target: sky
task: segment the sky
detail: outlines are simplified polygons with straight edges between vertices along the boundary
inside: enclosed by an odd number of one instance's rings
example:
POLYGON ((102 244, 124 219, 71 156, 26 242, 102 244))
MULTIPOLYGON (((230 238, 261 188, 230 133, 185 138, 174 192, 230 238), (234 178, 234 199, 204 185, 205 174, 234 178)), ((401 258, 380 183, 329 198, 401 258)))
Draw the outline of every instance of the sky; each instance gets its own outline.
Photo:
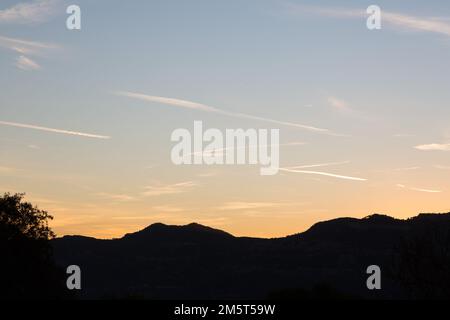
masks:
POLYGON ((278 1, 274 0, 184 1, 47 0, 21 1, 1 0, 0 5, 0 192, 26 192, 26 199, 55 216, 51 226, 58 235, 79 234, 104 238, 119 237, 157 222, 177 225, 197 222, 241 236, 276 237, 304 231, 316 222, 341 217, 363 217, 377 212, 405 219, 423 212, 450 212, 450 3, 443 1, 278 1), (272 176, 260 176, 258 166, 250 165, 174 165, 171 160, 171 133, 178 128, 192 129, 195 120, 202 120, 205 127, 223 130, 236 128, 280 129, 280 173, 272 176), (66 8, 74 3, 81 8, 81 30, 68 30, 66 8), (366 7, 377 4, 381 9, 381 30, 368 30, 366 7))

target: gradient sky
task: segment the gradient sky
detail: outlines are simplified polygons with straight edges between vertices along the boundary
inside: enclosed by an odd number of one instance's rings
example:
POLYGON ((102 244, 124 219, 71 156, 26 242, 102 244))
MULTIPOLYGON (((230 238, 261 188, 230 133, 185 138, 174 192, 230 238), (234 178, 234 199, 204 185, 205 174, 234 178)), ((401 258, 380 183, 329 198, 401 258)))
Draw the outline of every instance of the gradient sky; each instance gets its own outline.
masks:
POLYGON ((195 221, 239 235, 256 236, 279 236, 303 231, 316 222, 343 216, 363 217, 376 212, 404 218, 423 212, 450 212, 450 3, 443 1, 234 1, 75 1, 55 0, 17 1, 1 0, 0 8, 0 192, 27 192, 26 198, 54 215, 53 227, 58 235, 81 234, 105 238, 122 236, 156 222, 183 224, 195 221), (322 175, 283 171, 274 176, 259 176, 259 166, 174 166, 170 159, 172 130, 179 128, 192 129, 194 120, 202 120, 206 128, 280 128, 280 144, 293 144, 280 147, 280 167, 307 166, 302 169, 367 179, 356 181, 322 175), (240 113, 267 119, 329 129, 330 135, 292 126, 198 110, 152 100, 153 96, 180 99, 213 107, 233 114, 240 113), (82 12, 82 30, 67 31, 65 8, 71 4, 79 4, 82 12), (365 9, 373 3, 382 8, 382 30, 367 30, 365 9), (147 100, 137 99, 132 93, 147 95, 147 100))

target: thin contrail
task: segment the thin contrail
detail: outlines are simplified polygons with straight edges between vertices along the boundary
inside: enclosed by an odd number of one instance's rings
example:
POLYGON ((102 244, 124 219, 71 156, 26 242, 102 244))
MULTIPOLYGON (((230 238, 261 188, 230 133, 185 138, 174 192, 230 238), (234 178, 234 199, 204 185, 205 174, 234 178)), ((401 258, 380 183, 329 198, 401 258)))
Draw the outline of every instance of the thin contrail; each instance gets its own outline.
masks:
POLYGON ((297 173, 310 174, 321 175, 326 176, 343 179, 349 180, 360 181, 367 181, 367 179, 354 177, 341 175, 334 174, 330 173, 314 171, 300 170, 293 170, 285 168, 281 168, 278 170, 283 171, 297 173))
POLYGON ((38 42, 19 39, 2 36, 0 34, 0 46, 4 46, 12 48, 12 47, 19 46, 23 46, 36 49, 55 49, 59 48, 57 45, 48 43, 38 42))
POLYGON ((439 190, 426 189, 413 187, 408 187, 402 184, 397 184, 396 186, 400 188, 407 189, 415 191, 431 193, 440 193, 443 191, 439 190))
POLYGON ((150 102, 155 102, 170 105, 177 107, 191 109, 220 114, 232 117, 261 121, 286 126, 294 127, 303 129, 314 132, 331 135, 341 136, 332 132, 328 129, 285 121, 281 121, 247 114, 227 111, 203 104, 198 103, 185 100, 157 96, 153 96, 139 93, 124 91, 120 91, 113 94, 118 95, 150 102))
POLYGON ((302 169, 307 168, 320 167, 336 165, 347 164, 351 162, 349 161, 344 161, 340 162, 336 162, 324 163, 317 164, 305 165, 289 167, 286 169, 302 169))
POLYGON ((108 139, 112 138, 110 136, 106 136, 94 134, 80 132, 64 130, 33 125, 12 122, 0 121, 0 125, 3 125, 15 127, 31 129, 49 132, 64 134, 69 135, 74 135, 84 137, 102 139, 108 139))
POLYGON ((413 187, 409 189, 412 189, 410 190, 422 192, 433 193, 440 193, 443 191, 439 190, 432 190, 430 189, 416 188, 413 187))
POLYGON ((250 149, 255 148, 255 149, 263 147, 267 147, 274 148, 272 147, 291 146, 303 145, 306 143, 300 142, 291 142, 289 143, 280 144, 260 145, 253 145, 241 147, 235 147, 212 149, 204 151, 194 152, 190 153, 189 155, 196 155, 212 156, 213 152, 215 154, 223 154, 224 151, 239 149, 250 149))

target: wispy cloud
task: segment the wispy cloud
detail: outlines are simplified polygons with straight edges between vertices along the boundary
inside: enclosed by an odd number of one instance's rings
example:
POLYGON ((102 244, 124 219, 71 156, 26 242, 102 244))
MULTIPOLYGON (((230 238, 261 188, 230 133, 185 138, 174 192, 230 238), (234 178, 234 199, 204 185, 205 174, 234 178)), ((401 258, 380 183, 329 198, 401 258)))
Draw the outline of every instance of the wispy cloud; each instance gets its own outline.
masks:
POLYGON ((334 108, 338 110, 338 111, 345 112, 351 111, 351 110, 348 103, 345 101, 341 99, 337 98, 333 96, 329 96, 327 100, 330 105, 334 108))
POLYGON ((405 28, 410 30, 431 32, 436 33, 443 34, 450 37, 450 25, 448 22, 434 18, 426 18, 418 17, 407 15, 382 11, 382 19, 386 20, 387 22, 399 27, 405 28))
POLYGON ((334 162, 324 163, 305 165, 296 166, 285 168, 288 169, 300 169, 309 168, 320 167, 329 166, 347 164, 351 162, 349 161, 343 161, 339 162, 334 162))
MULTIPOLYGON (((432 17, 420 17, 382 10, 381 14, 382 24, 387 24, 397 28, 400 28, 406 30, 420 32, 430 32, 448 36, 450 36, 450 23, 443 19, 439 19, 432 17)), ((340 8, 300 5, 294 4, 289 4, 288 7, 291 12, 298 13, 305 13, 338 18, 360 18, 365 19, 368 15, 364 9, 340 8)))
POLYGON ((413 167, 409 167, 397 168, 393 170, 395 171, 412 171, 420 169, 420 167, 418 166, 414 166, 413 167))
POLYGON ((308 125, 285 121, 281 121, 242 113, 227 111, 203 104, 184 100, 155 96, 132 92, 124 91, 115 92, 116 95, 151 102, 160 103, 177 107, 190 109, 219 114, 237 118, 254 120, 266 122, 284 126, 294 127, 318 133, 333 135, 337 135, 327 129, 308 125))
POLYGON ((218 175, 218 172, 213 171, 209 171, 207 172, 201 173, 196 176, 203 178, 214 177, 218 175))
POLYGON ((414 134, 402 133, 399 133, 392 135, 396 138, 408 138, 415 137, 415 135, 414 134))
MULTIPOLYGON (((190 191, 194 187, 198 185, 196 182, 190 181, 186 181, 188 182, 183 182, 172 184, 167 185, 157 182, 153 185, 143 187, 144 191, 140 193, 134 195, 118 193, 98 192, 94 193, 94 195, 102 198, 110 200, 116 202, 121 202, 140 201, 147 197, 155 197, 159 196, 166 195, 178 194, 190 191)), ((181 208, 165 205, 161 205, 159 206, 154 206, 151 208, 153 211, 168 212, 180 212, 185 210, 181 208)))
POLYGON ((427 144, 415 146, 414 148, 419 150, 426 151, 450 151, 450 143, 444 144, 434 143, 432 144, 427 144))
POLYGON ((303 145, 306 143, 302 142, 292 142, 288 143, 281 144, 259 145, 253 145, 240 147, 236 146, 229 148, 220 148, 202 151, 190 153, 189 155, 200 156, 207 157, 222 156, 224 155, 226 151, 234 150, 247 149, 256 149, 264 147, 270 148, 286 146, 294 146, 303 145))
POLYGON ((162 205, 160 206, 154 206, 151 208, 154 212, 155 211, 166 213, 176 213, 185 211, 185 209, 184 208, 167 205, 162 205))
POLYGON ((410 188, 411 190, 416 191, 422 192, 433 193, 440 193, 443 191, 439 190, 432 190, 428 189, 416 188, 410 188))
POLYGON ((188 182, 183 182, 167 185, 163 185, 159 184, 145 187, 145 191, 141 194, 144 196, 159 196, 164 195, 177 194, 187 192, 191 190, 192 188, 197 186, 198 184, 192 181, 186 181, 188 182))
POLYGON ((278 170, 282 171, 294 173, 311 174, 315 175, 319 175, 337 178, 340 179, 350 180, 359 181, 367 181, 367 179, 343 175, 340 175, 331 173, 315 171, 303 170, 297 170, 286 168, 281 168, 278 170))
POLYGON ((219 210, 228 210, 232 211, 237 210, 244 210, 253 209, 266 208, 275 207, 280 205, 279 203, 269 202, 228 202, 216 208, 219 210))
POLYGON ((110 218, 114 220, 146 220, 148 221, 155 218, 154 216, 150 217, 151 216, 114 216, 110 218))
POLYGON ((137 199, 133 196, 132 196, 124 194, 114 194, 102 192, 98 193, 96 193, 96 195, 101 197, 107 199, 120 202, 125 202, 134 201, 137 199))
POLYGON ((127 97, 141 100, 149 102, 154 102, 173 106, 178 107, 191 109, 212 112, 216 112, 218 109, 202 104, 184 100, 155 96, 151 96, 145 94, 122 91, 115 93, 118 95, 127 97))
POLYGON ((369 116, 354 108, 353 107, 349 102, 341 98, 339 98, 335 96, 328 96, 327 101, 328 105, 335 111, 339 112, 341 114, 355 118, 355 119, 372 122, 373 120, 373 116, 369 116))
POLYGON ((413 187, 408 187, 402 184, 397 184, 396 186, 403 189, 406 189, 414 191, 429 193, 440 193, 443 191, 439 190, 426 189, 413 187))
POLYGON ((62 134, 79 136, 84 137, 100 139, 109 139, 112 137, 108 136, 100 135, 88 133, 73 131, 71 131, 60 129, 51 128, 39 126, 28 124, 18 123, 12 122, 0 121, 0 125, 2 125, 23 128, 37 130, 49 132, 62 134))
POLYGON ((58 4, 59 0, 36 0, 28 2, 20 3, 6 9, 0 10, 0 23, 21 24, 28 24, 41 23, 46 21, 52 16, 56 13, 56 5, 58 4))
POLYGON ((0 35, 0 47, 4 48, 13 52, 20 55, 16 59, 15 66, 22 70, 30 71, 31 70, 37 70, 42 69, 40 65, 28 56, 40 56, 60 48, 59 46, 53 44, 26 40, 6 37, 0 35))
POLYGON ((450 170, 450 166, 440 165, 434 165, 435 168, 442 170, 450 170))
POLYGON ((17 58, 16 65, 19 69, 21 69, 25 71, 30 71, 37 70, 41 69, 41 66, 34 61, 29 58, 26 57, 22 55, 17 58))
POLYGON ((2 47, 13 51, 22 54, 34 55, 38 55, 43 52, 46 51, 58 49, 60 48, 58 45, 49 43, 33 41, 21 39, 2 36, 0 34, 0 47, 2 47))

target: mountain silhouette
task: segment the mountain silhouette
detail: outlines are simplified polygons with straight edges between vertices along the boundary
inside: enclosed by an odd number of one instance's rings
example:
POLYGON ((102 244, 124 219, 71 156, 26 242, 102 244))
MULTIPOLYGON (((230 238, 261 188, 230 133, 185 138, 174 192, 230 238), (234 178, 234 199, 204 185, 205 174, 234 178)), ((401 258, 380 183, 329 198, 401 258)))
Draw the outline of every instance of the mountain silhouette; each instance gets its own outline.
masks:
POLYGON ((340 218, 315 224, 308 231, 280 238, 266 239, 234 236, 223 231, 194 223, 183 226, 173 226, 157 223, 137 232, 128 234, 118 239, 106 240, 77 236, 66 236, 52 240, 55 258, 58 264, 63 267, 74 264, 82 268, 82 289, 79 293, 80 298, 123 298, 134 297, 154 299, 248 299, 273 298, 362 298, 367 299, 390 298, 450 298, 450 278, 450 220, 450 213, 442 214, 421 214, 416 217, 405 220, 396 219, 385 215, 375 214, 362 219, 350 218, 340 218), (378 265, 382 271, 382 290, 368 290, 366 284, 367 277, 366 268, 371 265, 378 265))
POLYGON ((166 225, 161 223, 155 223, 142 230, 135 233, 126 234, 123 239, 138 241, 148 240, 150 241, 164 238, 167 241, 173 242, 184 241, 190 241, 199 242, 211 240, 212 241, 220 239, 226 239, 233 238, 232 235, 221 230, 214 229, 197 223, 193 223, 183 226, 166 225))

